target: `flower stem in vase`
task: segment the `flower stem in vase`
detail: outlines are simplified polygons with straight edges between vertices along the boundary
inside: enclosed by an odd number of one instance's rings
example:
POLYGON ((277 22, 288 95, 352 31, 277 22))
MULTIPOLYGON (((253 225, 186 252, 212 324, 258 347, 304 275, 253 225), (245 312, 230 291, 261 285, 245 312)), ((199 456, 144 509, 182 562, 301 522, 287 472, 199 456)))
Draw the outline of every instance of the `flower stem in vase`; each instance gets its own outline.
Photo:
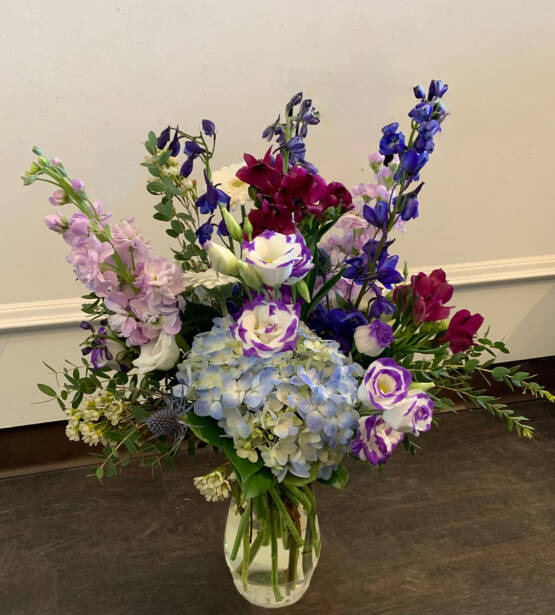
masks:
POLYGON ((273 507, 271 510, 271 535, 270 533, 271 541, 271 580, 274 596, 277 602, 281 602, 283 599, 280 592, 279 587, 278 564, 278 552, 277 531, 277 527, 279 522, 278 513, 273 507))

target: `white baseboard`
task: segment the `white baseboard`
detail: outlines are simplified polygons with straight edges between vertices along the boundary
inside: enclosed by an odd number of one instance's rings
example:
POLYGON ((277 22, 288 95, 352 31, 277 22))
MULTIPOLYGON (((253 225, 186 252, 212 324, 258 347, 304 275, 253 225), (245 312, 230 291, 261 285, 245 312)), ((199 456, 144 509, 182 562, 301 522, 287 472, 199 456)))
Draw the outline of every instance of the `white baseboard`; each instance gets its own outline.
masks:
MULTIPOLYGON (((518 283, 531 280, 555 278, 555 254, 538 256, 502 259, 417 268, 411 268, 410 275, 422 271, 428 272, 441 266, 446 272, 448 281, 455 287, 462 287, 501 283, 518 283)), ((16 303, 0 304, 0 332, 5 332, 75 325, 85 317, 80 308, 83 301, 80 297, 64 299, 16 303)))

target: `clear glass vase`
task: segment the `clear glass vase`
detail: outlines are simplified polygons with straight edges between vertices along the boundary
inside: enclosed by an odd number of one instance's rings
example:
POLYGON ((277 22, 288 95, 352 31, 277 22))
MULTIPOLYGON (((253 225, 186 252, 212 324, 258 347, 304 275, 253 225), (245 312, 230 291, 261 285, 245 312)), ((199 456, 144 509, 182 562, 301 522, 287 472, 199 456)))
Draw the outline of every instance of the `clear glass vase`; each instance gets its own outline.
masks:
POLYGON ((309 486, 295 487, 295 494, 275 487, 263 494, 251 499, 245 499, 239 492, 231 501, 225 530, 224 545, 225 557, 236 587, 240 594, 254 605, 266 608, 278 608, 290 605, 299 600, 307 590, 320 555, 320 538, 313 494, 309 486))

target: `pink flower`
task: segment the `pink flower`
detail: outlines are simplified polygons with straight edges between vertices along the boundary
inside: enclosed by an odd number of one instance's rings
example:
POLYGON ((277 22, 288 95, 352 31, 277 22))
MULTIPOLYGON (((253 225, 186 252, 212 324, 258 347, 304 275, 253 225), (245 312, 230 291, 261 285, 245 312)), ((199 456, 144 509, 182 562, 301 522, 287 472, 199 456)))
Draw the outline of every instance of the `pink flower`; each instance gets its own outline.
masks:
POLYGON ((76 192, 81 192, 84 188, 84 182, 81 180, 76 178, 71 181, 72 189, 76 192))
POLYGON ((417 275, 411 277, 411 284, 399 286, 394 291, 394 300, 397 300, 398 295, 402 297, 402 307, 405 308, 408 295, 412 293, 413 305, 412 309, 414 321, 418 323, 439 321, 448 317, 451 309, 451 307, 444 305, 451 299, 453 292, 453 288, 446 280, 445 272, 441 269, 435 269, 429 276, 421 272, 417 275))
POLYGON ((53 214, 48 214, 44 219, 45 223, 49 229, 55 232, 59 233, 63 233, 67 230, 68 226, 68 220, 64 217, 62 217, 58 212, 53 214))
POLYGON ((326 183, 321 176, 311 174, 305 169, 301 167, 293 167, 283 178, 279 189, 275 196, 276 203, 287 207, 293 214, 298 223, 307 213, 318 216, 323 212, 326 207, 318 202, 325 197, 327 187, 326 183))
POLYGON ((449 342, 449 347, 452 353, 464 352, 474 344, 473 338, 485 320, 482 315, 478 314, 471 315, 470 310, 462 309, 457 312, 451 319, 446 333, 441 338, 442 343, 449 342))
POLYGON ((263 159, 257 159, 252 155, 245 153, 244 158, 247 166, 243 167, 237 171, 236 175, 238 179, 256 188, 265 196, 272 197, 278 189, 283 175, 282 170, 282 160, 281 155, 278 155, 275 160, 272 160, 271 153, 271 148, 269 148, 263 159))
POLYGON ((101 242, 94 236, 92 235, 87 238, 84 238, 75 245, 67 258, 68 262, 74 266, 74 270, 77 277, 88 289, 94 292, 100 297, 105 297, 118 288, 119 282, 115 272, 102 266, 112 255, 114 251, 111 245, 106 242, 101 242))
POLYGON ((67 203, 67 201, 66 196, 64 191, 60 189, 54 191, 52 195, 48 198, 48 201, 54 206, 60 206, 66 203, 67 203))

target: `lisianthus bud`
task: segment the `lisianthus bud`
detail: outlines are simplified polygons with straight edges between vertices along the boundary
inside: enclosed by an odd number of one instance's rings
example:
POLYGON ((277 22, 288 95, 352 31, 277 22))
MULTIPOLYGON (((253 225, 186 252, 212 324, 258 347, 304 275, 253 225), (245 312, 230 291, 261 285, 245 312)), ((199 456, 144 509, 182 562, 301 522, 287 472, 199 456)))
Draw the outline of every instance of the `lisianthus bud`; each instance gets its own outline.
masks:
POLYGON ((378 319, 374 319, 370 324, 357 327, 354 333, 354 340, 357 350, 362 354, 372 357, 377 356, 394 341, 393 333, 391 326, 378 319))
POLYGON ((301 280, 301 281, 297 282, 295 286, 297 292, 305 301, 310 302, 310 295, 308 287, 305 281, 301 280))
POLYGON ((253 227, 248 217, 245 217, 244 220, 243 225, 243 229, 246 234, 249 241, 253 240, 252 239, 253 227))
POLYGON ((257 289, 262 289, 262 280, 257 270, 252 266, 242 261, 238 261, 238 274, 243 281, 250 287, 257 289))
POLYGON ((239 272, 239 262, 236 256, 228 249, 208 239, 202 246, 206 253, 211 264, 217 272, 227 275, 238 276, 239 272))
POLYGON ((243 241, 243 232, 241 228, 238 223, 230 212, 226 208, 221 208, 221 214, 224 220, 225 225, 229 234, 234 240, 239 241, 243 241))

